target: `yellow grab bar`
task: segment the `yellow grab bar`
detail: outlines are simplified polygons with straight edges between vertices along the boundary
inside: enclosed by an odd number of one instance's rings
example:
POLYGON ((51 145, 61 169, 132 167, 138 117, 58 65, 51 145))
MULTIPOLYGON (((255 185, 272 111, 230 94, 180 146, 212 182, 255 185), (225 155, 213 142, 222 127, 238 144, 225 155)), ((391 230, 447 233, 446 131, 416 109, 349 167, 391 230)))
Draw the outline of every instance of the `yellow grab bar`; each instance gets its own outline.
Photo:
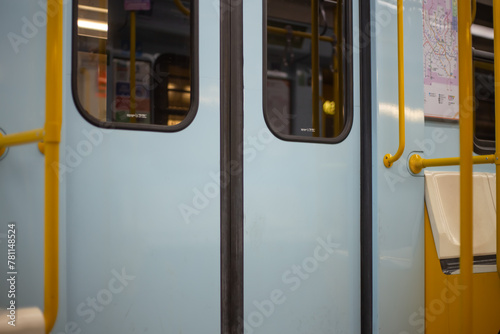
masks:
POLYGON ((402 156, 405 148, 405 113, 404 74, 404 36, 403 13, 403 0, 397 0, 397 14, 398 36, 398 89, 399 111, 399 146, 396 155, 386 154, 383 161, 385 166, 388 168, 402 156))
MULTIPOLYGON (((410 157, 409 163, 409 167, 413 174, 417 174, 421 172, 423 168, 431 167, 448 166, 455 166, 459 165, 461 161, 460 157, 445 158, 427 159, 423 159, 419 154, 415 154, 410 157)), ((482 156, 473 156, 472 159, 473 164, 491 164, 495 163, 496 159, 496 155, 486 155, 482 156)))
POLYGON ((34 142, 39 142, 44 140, 44 129, 35 129, 33 130, 17 133, 6 135, 0 134, 0 156, 2 155, 7 147, 18 145, 21 145, 34 142))
POLYGON ((62 72, 63 54, 63 1, 49 0, 49 4, 55 8, 52 15, 47 15, 46 69, 45 134, 44 144, 45 148, 45 226, 44 240, 45 248, 44 259, 45 263, 44 278, 44 313, 46 333, 50 333, 56 321, 58 312, 58 300, 59 274, 58 270, 59 256, 59 182, 57 170, 53 166, 59 163, 59 148, 62 117, 62 82, 63 76, 62 72))
MULTIPOLYGON (((268 26, 267 28, 267 32, 278 34, 282 34, 285 35, 289 33, 289 31, 283 28, 268 26)), ((291 32, 293 36, 301 37, 310 39, 312 38, 312 34, 307 32, 292 30, 292 32, 291 32)), ((319 40, 326 42, 334 43, 333 42, 333 38, 328 36, 319 36, 319 40)))
MULTIPOLYGON (((500 152, 500 83, 499 85, 500 77, 500 41, 497 39, 500 34, 500 5, 498 1, 493 1, 494 34, 494 54, 496 55, 494 65, 495 87, 495 96, 497 97, 495 103, 495 127, 496 149, 496 191, 496 207, 500 209, 500 178, 498 177, 500 170, 499 160, 500 152)), ((496 223, 497 231, 497 240, 496 238, 497 245, 496 249, 497 265, 497 271, 500 278, 500 216, 497 211, 496 223)))
POLYGON ((174 0, 174 2, 177 7, 184 15, 189 16, 190 14, 190 10, 183 5, 180 0, 174 0))
POLYGON ((465 287, 461 301, 461 328, 463 334, 472 334, 473 324, 473 287, 472 283, 473 269, 473 231, 472 227, 473 211, 473 200, 472 196, 473 184, 472 178, 473 166, 473 124, 472 113, 468 102, 473 95, 472 86, 472 41, 470 28, 472 23, 471 6, 471 1, 458 1, 458 34, 459 38, 458 42, 459 50, 459 90, 460 114, 459 118, 460 136, 460 276, 461 284, 465 287))

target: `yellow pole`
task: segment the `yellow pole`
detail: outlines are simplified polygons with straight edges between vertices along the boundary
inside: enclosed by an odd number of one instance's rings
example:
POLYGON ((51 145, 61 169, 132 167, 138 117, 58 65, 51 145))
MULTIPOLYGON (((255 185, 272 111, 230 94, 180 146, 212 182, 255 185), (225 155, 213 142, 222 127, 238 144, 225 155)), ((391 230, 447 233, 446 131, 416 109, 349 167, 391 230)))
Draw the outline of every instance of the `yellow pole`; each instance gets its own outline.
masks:
POLYGON ((59 240, 58 236, 59 230, 59 181, 57 172, 53 166, 59 162, 59 148, 62 117, 62 82, 63 76, 62 72, 63 54, 63 1, 49 0, 49 4, 58 9, 52 15, 48 15, 47 20, 46 79, 46 100, 45 141, 45 234, 44 238, 45 248, 44 258, 45 263, 44 282, 45 286, 44 307, 44 314, 46 329, 46 333, 50 333, 57 319, 58 305, 58 286, 59 240))
MULTIPOLYGON (((136 12, 131 10, 130 15, 130 114, 135 115, 136 113, 136 52, 136 12)), ((135 116, 130 119, 131 124, 137 121, 135 116)))
POLYGON ((17 133, 6 135, 0 134, 0 157, 2 154, 3 150, 7 147, 26 144, 29 143, 43 141, 44 137, 44 129, 35 129, 33 130, 17 133))
MULTIPOLYGON (((500 153, 500 82, 500 43, 498 38, 500 38, 500 3, 496 0, 493 3, 494 33, 494 54, 496 55, 494 64, 495 86, 495 127, 496 149, 496 201, 496 207, 500 209, 500 177, 498 177, 500 174, 500 159, 499 161, 500 153)), ((500 278, 500 216, 497 212, 496 220, 497 224, 497 246, 496 250, 497 258, 497 271, 500 278)))
POLYGON ((313 135, 315 137, 320 137, 319 118, 319 29, 318 25, 319 7, 318 0, 311 0, 311 53, 312 75, 311 83, 312 89, 312 126, 314 130, 313 135))
POLYGON ((469 102, 473 96, 472 87, 472 45, 470 28, 472 15, 470 1, 462 0, 458 2, 458 14, 459 78, 460 118, 459 120, 460 134, 460 272, 461 284, 466 287, 461 300, 461 329, 463 334, 472 334, 473 324, 473 288, 472 284, 473 264, 473 235, 472 224, 473 214, 472 210, 473 204, 472 192, 473 186, 472 176, 473 122, 472 117, 473 111, 469 102))
POLYGON ((398 36, 398 89, 399 111, 399 144, 398 149, 395 155, 387 154, 384 157, 384 165, 388 168, 402 156, 405 148, 405 117, 404 72, 404 37, 403 4, 403 0, 397 0, 397 14, 398 36))

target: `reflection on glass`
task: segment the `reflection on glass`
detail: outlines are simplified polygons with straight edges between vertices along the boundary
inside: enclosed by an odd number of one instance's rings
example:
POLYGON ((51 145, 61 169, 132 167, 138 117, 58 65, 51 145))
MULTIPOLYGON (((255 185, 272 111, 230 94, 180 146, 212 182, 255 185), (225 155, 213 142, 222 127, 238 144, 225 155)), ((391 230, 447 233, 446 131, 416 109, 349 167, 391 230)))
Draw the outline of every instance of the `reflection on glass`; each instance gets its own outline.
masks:
POLYGON ((493 62, 474 61, 474 77, 475 99, 475 137, 480 140, 495 141, 495 84, 493 62))
POLYGON ((191 1, 181 1, 182 9, 173 0, 145 0, 139 1, 117 0, 78 0, 76 74, 78 100, 85 112, 101 122, 149 124, 169 126, 179 124, 185 119, 191 108, 192 98, 191 68, 192 64, 191 43, 191 25, 190 21, 191 1))
POLYGON ((342 53, 343 48, 344 20, 343 14, 345 1, 340 1, 308 0, 267 0, 267 65, 266 106, 265 111, 268 124, 275 133, 287 136, 300 137, 335 138, 343 131, 345 124, 344 95, 344 71, 346 67, 342 53), (314 37, 311 20, 317 25, 317 52, 313 41, 314 37), (311 6, 318 6, 317 16, 311 6), (315 81, 318 88, 314 90, 315 81))

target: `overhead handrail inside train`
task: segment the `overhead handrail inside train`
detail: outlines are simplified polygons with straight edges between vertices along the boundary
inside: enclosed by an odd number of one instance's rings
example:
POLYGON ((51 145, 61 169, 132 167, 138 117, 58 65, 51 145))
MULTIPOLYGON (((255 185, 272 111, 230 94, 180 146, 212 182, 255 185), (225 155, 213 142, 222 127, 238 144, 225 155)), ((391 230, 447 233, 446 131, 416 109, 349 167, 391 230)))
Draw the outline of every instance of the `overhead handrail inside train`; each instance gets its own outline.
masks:
MULTIPOLYGON (((287 29, 273 26, 268 26, 267 29, 268 32, 278 34, 286 35, 290 32, 287 29)), ((190 15, 190 10, 184 6, 180 0, 173 0, 176 6, 181 12, 187 16, 190 15)), ((312 33, 304 32, 302 31, 292 30, 291 33, 293 36, 311 39, 313 35, 312 33)), ((319 38, 320 41, 328 42, 332 43, 335 42, 334 38, 324 35, 320 35, 319 38)))
POLYGON ((44 249, 44 308, 45 332, 50 333, 56 321, 58 312, 58 283, 59 273, 58 269, 59 239, 58 235, 59 227, 59 181, 56 167, 59 162, 59 148, 62 118, 62 58, 63 52, 62 47, 63 3, 56 0, 49 0, 50 8, 57 8, 52 15, 47 16, 46 68, 46 107, 45 125, 43 129, 38 129, 12 134, 4 135, 0 134, 0 155, 2 155, 7 147, 43 141, 45 158, 45 189, 44 220, 45 224, 44 249))
POLYGON ((405 98, 404 89, 404 44, 403 5, 403 0, 398 0, 397 4, 398 46, 398 89, 399 111, 399 144, 398 149, 395 155, 387 154, 385 155, 383 160, 385 167, 390 168, 403 154, 405 147, 405 105, 404 96, 405 98))

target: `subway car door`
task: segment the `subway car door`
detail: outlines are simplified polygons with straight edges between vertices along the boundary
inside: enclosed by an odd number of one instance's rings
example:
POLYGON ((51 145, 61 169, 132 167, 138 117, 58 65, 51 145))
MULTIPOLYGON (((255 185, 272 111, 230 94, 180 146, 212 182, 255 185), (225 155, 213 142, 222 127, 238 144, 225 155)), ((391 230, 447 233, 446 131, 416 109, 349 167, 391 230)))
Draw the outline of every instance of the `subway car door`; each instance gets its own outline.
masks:
POLYGON ((243 193, 244 285, 244 304, 243 321, 244 333, 360 333, 360 138, 358 53, 353 52, 352 44, 358 45, 352 28, 358 25, 358 1, 307 1, 265 0, 257 3, 243 2, 244 98, 244 130, 242 136, 244 171, 243 193))
POLYGON ((219 41, 219 9, 211 1, 114 1, 75 0, 65 10, 65 33, 66 58, 64 90, 64 123, 60 174, 66 200, 62 238, 65 246, 61 267, 68 277, 62 282, 60 302, 67 314, 59 317, 54 333, 78 329, 85 333, 220 333, 220 209, 218 173, 220 166, 219 41))

